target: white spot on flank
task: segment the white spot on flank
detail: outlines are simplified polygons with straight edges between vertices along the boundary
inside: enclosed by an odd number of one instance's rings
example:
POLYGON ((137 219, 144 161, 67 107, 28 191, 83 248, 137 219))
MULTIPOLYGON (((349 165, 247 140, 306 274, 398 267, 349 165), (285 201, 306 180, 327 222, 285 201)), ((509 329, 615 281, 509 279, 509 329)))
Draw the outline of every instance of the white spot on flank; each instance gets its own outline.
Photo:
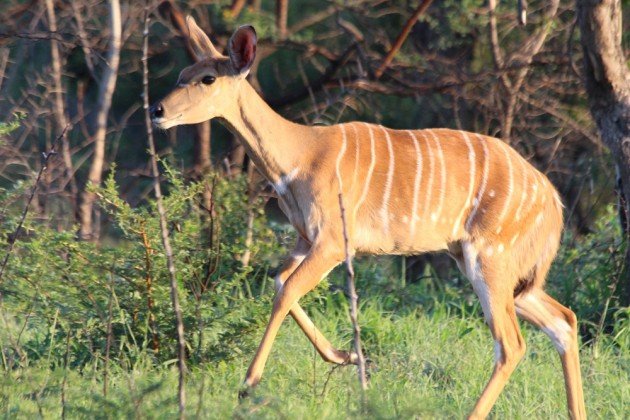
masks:
POLYGON ((513 169, 509 151, 507 146, 502 141, 500 143, 505 155, 508 169, 508 188, 503 207, 497 219, 497 224, 499 225, 496 231, 497 235, 501 232, 502 228, 501 224, 510 206, 510 202, 513 191, 514 185, 513 173, 513 169))
POLYGON ((364 188, 355 208, 354 213, 355 217, 360 207, 366 199, 369 189, 371 179, 375 165, 376 161, 375 148, 375 142, 373 133, 372 129, 369 124, 365 123, 363 124, 367 127, 370 139, 370 148, 371 154, 370 163, 367 174, 365 182, 364 188))
POLYGON ((518 232, 511 240, 510 243, 510 244, 512 247, 517 240, 519 236, 518 232))
POLYGON ((490 246, 488 247, 487 247, 486 251, 486 255, 488 256, 492 256, 494 252, 493 248, 494 247, 490 246))
POLYGON ((544 216, 542 212, 538 214, 535 220, 535 224, 537 225, 541 223, 543 219, 544 216))
POLYGON ((409 218, 406 216, 402 216, 402 218, 401 219, 404 224, 408 224, 409 222, 409 218))
POLYGON ((279 195, 283 195, 287 193, 288 186, 296 177, 299 171, 297 167, 293 169, 288 173, 280 177, 280 178, 277 182, 273 184, 274 188, 279 195))
POLYGON ((503 244, 499 244, 497 248, 497 253, 502 253, 504 250, 505 249, 503 244))
POLYGON ((431 130, 429 130, 433 137, 436 145, 438 153, 438 159, 440 163, 440 189, 439 194, 440 194, 437 208, 431 217, 434 222, 438 219, 441 213, 444 202, 446 187, 446 170, 444 158, 443 151, 440 140, 435 133, 431 130))
POLYGON ((466 210, 471 201, 474 191, 476 157, 474 149, 467 132, 461 131, 461 133, 465 141, 469 151, 468 155, 470 167, 469 172, 469 182, 467 198, 455 222, 452 233, 452 237, 456 235, 459 229, 461 221, 466 210))
POLYGON ((415 229, 416 221, 420 218, 417 216, 418 204, 418 200, 419 190, 421 182, 422 177, 423 163, 422 154, 419 147, 417 138, 413 132, 408 130, 407 132, 413 140, 415 150, 416 154, 416 170, 414 182, 412 209, 411 237, 413 238, 415 234, 415 229))
POLYGON ((391 194, 395 164, 394 159, 394 154, 390 136, 388 131, 384 127, 380 126, 381 129, 385 135, 386 140, 388 149, 389 159, 388 171, 387 176, 383 198, 383 204, 381 210, 381 217, 384 223, 383 227, 385 232, 385 236, 389 234, 389 221, 387 216, 388 214, 389 202, 391 194))
POLYGON ((488 196, 492 198, 494 198, 496 193, 495 194, 495 190, 491 189, 488 193, 488 196))

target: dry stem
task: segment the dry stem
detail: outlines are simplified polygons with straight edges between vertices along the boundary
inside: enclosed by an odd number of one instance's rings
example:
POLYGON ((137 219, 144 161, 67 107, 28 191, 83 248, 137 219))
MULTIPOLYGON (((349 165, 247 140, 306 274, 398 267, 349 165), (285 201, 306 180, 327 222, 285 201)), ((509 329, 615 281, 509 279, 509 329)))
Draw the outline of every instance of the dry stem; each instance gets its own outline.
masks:
MULTIPOLYGON (((358 298, 355 287, 355 277, 349 247, 349 243, 342 194, 339 192, 339 206, 340 206, 343 231, 345 254, 345 262, 347 270, 347 286, 350 299, 350 315, 353 326, 354 344, 354 349, 357 355, 358 361, 357 365, 358 371, 359 382, 363 391, 367 390, 367 380, 365 363, 365 359, 362 352, 360 336, 360 327, 358 321, 358 306, 357 304, 358 298)), ((365 403, 365 393, 363 393, 363 403, 365 403)))
POLYGON ((178 296, 176 275, 173 255, 171 246, 166 217, 166 213, 163 204, 156 153, 149 111, 148 88, 148 50, 149 18, 149 6, 150 0, 146 0, 145 4, 142 59, 143 71, 143 101, 148 144, 151 160, 151 166, 154 182, 154 189, 160 221, 160 226, 162 241, 166 256, 170 280, 170 291, 172 304, 175 315, 178 344, 178 369, 179 373, 178 390, 179 414, 180 419, 184 419, 186 397, 184 384, 186 368, 185 359, 185 342, 183 320, 178 296))

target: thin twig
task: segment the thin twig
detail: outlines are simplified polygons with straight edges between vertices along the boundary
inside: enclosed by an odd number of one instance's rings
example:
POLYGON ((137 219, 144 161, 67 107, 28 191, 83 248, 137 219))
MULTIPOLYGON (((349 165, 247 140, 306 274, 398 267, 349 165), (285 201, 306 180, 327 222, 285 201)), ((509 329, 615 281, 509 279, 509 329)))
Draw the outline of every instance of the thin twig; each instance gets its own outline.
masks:
POLYGON ((108 313, 106 325, 106 340, 105 357, 103 371, 103 397, 107 398, 109 379, 108 375, 109 371, 109 366, 110 354, 112 339, 112 329, 113 307, 114 296, 113 273, 110 273, 110 284, 109 282, 110 295, 108 305, 108 313))
POLYGON ((42 175, 47 169, 50 158, 57 153, 56 148, 58 144, 65 135, 71 124, 67 124, 59 135, 52 144, 50 149, 47 153, 43 153, 43 164, 39 171, 32 190, 22 214, 20 221, 13 235, 9 240, 9 247, 7 251, 1 267, 0 268, 0 283, 2 282, 2 278, 5 268, 7 265, 15 243, 21 230, 28 213, 32 201, 36 193, 42 175))
MULTIPOLYGON (((350 299, 350 317, 353 325, 354 341, 354 349, 357 355, 358 376, 362 391, 367 390, 367 380, 365 364, 365 359, 362 352, 360 336, 360 328, 357 315, 358 309, 357 302, 358 298, 355 287, 355 278, 354 271, 350 254, 344 204, 343 203, 342 193, 340 192, 338 196, 342 222, 345 253, 345 261, 347 272, 347 286, 350 299)), ((362 397, 363 406, 365 407, 365 392, 363 392, 362 397)))
POLYGON ((406 23, 391 49, 390 50, 380 66, 375 72, 375 78, 380 78, 404 43, 414 25, 422 13, 429 7, 433 0, 423 0, 406 23))
POLYGON ((170 240, 166 218, 166 213, 163 204, 155 146, 149 112, 148 85, 148 45, 150 4, 150 0, 146 0, 144 14, 143 49, 142 57, 143 75, 143 101, 145 118, 145 122, 151 160, 151 166, 154 182, 154 189, 160 221, 160 227, 163 246, 165 251, 170 279, 170 292, 173 309, 175 314, 178 345, 178 367, 179 375, 178 390, 179 418, 183 420, 185 412, 185 388, 184 384, 186 368, 185 359, 185 342, 183 320, 178 296, 176 275, 173 255, 170 240))
POLYGON ((66 418, 66 407, 67 403, 66 398, 66 391, 68 368, 67 370, 70 348, 70 341, 72 333, 68 329, 66 340, 66 347, 64 357, 63 366, 64 370, 64 374, 61 386, 61 406, 62 404, 61 418, 64 419, 66 418))

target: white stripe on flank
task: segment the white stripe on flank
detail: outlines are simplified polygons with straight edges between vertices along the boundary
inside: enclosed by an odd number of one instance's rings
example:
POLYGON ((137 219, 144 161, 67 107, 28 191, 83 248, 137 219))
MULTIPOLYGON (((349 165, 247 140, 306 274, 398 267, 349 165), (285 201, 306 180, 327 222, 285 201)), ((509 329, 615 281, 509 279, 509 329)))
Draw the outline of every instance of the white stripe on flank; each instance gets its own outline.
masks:
POLYGON ((384 222, 384 230, 386 235, 390 234, 389 233, 389 216, 388 212, 391 193, 395 162, 394 161, 394 154, 390 136, 388 132, 384 127, 380 126, 381 129, 385 135, 387 143, 389 158, 388 170, 384 194, 383 199, 383 204, 381 210, 381 216, 384 222))
POLYGON ((341 148, 336 160, 336 174, 339 186, 339 193, 343 193, 343 187, 341 174, 340 169, 341 162, 346 150, 346 133, 344 125, 340 124, 339 126, 341 130, 342 134, 342 143, 341 148))
POLYGON ((539 189, 539 176, 537 171, 533 171, 534 179, 526 188, 531 189, 531 200, 528 201, 527 206, 523 210, 523 217, 527 217, 527 216, 532 210, 536 202, 538 189, 539 189))
POLYGON ((464 213, 468 208, 471 202, 474 191, 475 173, 475 163, 476 157, 474 149, 467 132, 463 131, 460 131, 465 141, 469 151, 468 155, 469 159, 470 166, 469 179, 469 184, 467 198, 454 224, 452 234, 455 237, 459 229, 461 221, 463 217, 464 213))
POLYGON ((430 204, 432 196, 433 185, 434 169, 435 164, 434 163, 434 158, 433 153, 430 142, 423 130, 419 132, 423 137, 427 146, 427 151, 429 155, 429 177, 427 185, 425 205, 424 206, 424 210, 423 215, 429 215, 430 204))
POLYGON ((513 171, 512 162, 510 156, 510 152, 507 145, 501 141, 500 143, 505 155, 507 163, 508 169, 508 188, 507 195, 504 202, 503 207, 498 217, 497 222, 498 227, 496 231, 497 235, 501 232, 502 228, 501 224, 509 208, 511 197, 513 193, 514 186, 513 171))
POLYGON ((367 174, 365 182, 364 188, 355 208, 354 213, 355 217, 360 207, 366 199, 369 189, 371 179, 375 165, 376 160, 375 157, 375 141, 373 131, 369 124, 363 123, 368 130, 370 139, 370 147, 371 155, 370 163, 367 174))
POLYGON ((354 132, 355 156, 355 164, 353 178, 353 183, 351 187, 354 191, 357 185, 357 179, 359 167, 360 152, 359 147, 359 140, 357 130, 355 124, 351 124, 350 127, 351 126, 354 132))
POLYGON ((417 214, 418 202, 419 189, 422 177, 423 163, 422 156, 419 145, 418 146, 418 141, 413 131, 407 130, 407 132, 413 140, 416 154, 416 172, 414 182, 413 202, 412 206, 411 223, 411 232, 410 234, 413 240, 415 232, 415 228, 416 222, 418 218, 417 214))
POLYGON ((481 201, 485 192, 487 185, 489 171, 489 167, 490 157, 485 139, 478 134, 475 134, 482 145, 484 158, 484 162, 481 185, 475 200, 473 209, 470 214, 466 223, 466 230, 469 231, 473 220, 476 215, 481 204, 481 201))
POLYGON ((434 139, 437 146, 438 154, 438 160, 440 161, 441 173, 440 195, 436 211, 431 214, 431 218, 433 222, 436 222, 441 214, 445 196, 446 184, 446 171, 444 157, 442 148, 439 139, 433 131, 430 131, 434 139))
POLYGON ((519 159, 521 163, 522 171, 521 173, 522 177, 522 181, 521 198, 515 214, 515 220, 518 222, 521 218, 521 210, 526 198, 527 192, 527 185, 528 181, 527 177, 528 169, 525 165, 524 159, 519 159))

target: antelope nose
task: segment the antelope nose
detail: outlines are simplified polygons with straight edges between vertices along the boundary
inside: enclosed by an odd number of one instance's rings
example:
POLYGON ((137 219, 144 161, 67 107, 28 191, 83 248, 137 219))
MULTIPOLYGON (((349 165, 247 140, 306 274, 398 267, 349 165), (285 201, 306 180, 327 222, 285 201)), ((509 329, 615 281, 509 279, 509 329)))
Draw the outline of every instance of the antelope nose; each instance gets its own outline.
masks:
POLYGON ((164 115, 164 111, 163 107, 161 103, 157 103, 150 107, 150 115, 152 119, 158 119, 163 117, 164 115))

